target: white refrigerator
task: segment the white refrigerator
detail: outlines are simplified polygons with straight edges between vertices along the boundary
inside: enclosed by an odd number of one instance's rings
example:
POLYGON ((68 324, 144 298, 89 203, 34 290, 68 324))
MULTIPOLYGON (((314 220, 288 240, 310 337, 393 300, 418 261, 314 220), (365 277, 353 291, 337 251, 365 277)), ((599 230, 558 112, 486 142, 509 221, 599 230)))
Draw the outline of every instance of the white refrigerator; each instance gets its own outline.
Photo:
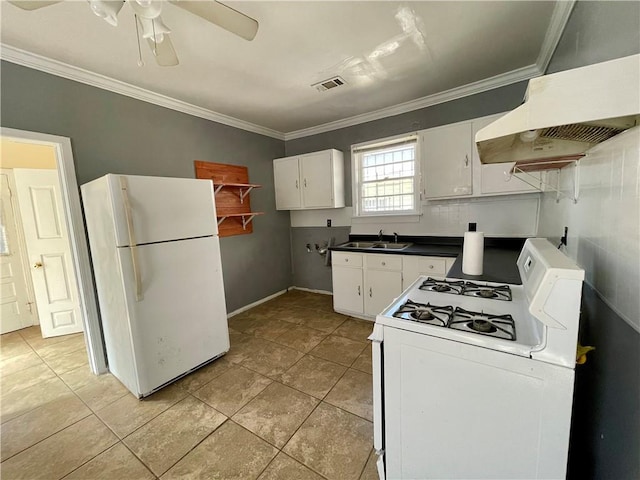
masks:
POLYGON ((204 180, 109 174, 81 186, 83 202, 100 309, 109 370, 138 398, 146 396, 193 370, 226 353, 230 348, 212 181, 204 180))

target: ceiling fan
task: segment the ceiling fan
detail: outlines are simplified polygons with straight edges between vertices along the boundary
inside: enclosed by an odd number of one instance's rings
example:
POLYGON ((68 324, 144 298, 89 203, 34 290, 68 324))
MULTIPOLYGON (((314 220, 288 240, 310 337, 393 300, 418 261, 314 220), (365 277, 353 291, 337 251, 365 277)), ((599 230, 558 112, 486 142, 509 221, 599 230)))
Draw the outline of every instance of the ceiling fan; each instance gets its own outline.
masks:
MULTIPOLYGON (((159 66, 174 66, 179 64, 178 58, 169 36, 171 31, 163 22, 161 16, 163 4, 170 3, 210 22, 232 33, 250 41, 255 37, 259 25, 256 20, 234 9, 214 0, 88 0, 91 11, 115 27, 118 23, 117 16, 126 1, 133 8, 136 18, 136 28, 140 27, 142 31, 142 38, 147 41, 159 66)), ((24 10, 31 11, 59 3, 64 0, 9 0, 10 3, 24 10)), ((141 54, 139 64, 142 65, 141 54)))

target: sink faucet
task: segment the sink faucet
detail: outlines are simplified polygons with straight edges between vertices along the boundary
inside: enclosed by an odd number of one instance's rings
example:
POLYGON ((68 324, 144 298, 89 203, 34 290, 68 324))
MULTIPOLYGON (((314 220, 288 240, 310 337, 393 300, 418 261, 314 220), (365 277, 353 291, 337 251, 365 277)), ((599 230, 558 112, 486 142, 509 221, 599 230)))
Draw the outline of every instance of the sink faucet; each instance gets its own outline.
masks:
POLYGON ((394 243, 396 243, 397 245, 398 241, 398 234, 397 232, 393 232, 394 238, 394 243))
POLYGON ((383 231, 381 228, 378 234, 378 237, 379 241, 383 241, 383 231))

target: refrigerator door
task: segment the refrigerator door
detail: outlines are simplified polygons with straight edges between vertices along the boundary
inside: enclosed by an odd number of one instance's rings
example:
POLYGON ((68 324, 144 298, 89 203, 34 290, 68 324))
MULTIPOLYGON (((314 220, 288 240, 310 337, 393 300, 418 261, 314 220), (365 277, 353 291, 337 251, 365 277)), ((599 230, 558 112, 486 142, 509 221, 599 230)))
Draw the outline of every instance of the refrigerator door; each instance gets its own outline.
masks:
POLYGON ((209 180, 121 175, 107 175, 114 214, 116 243, 117 247, 153 243, 213 235, 218 235, 214 198, 213 183, 209 180))
POLYGON ((229 351, 229 339, 218 237, 204 237, 194 239, 137 246, 137 269, 141 283, 143 300, 136 302, 136 284, 131 248, 119 248, 118 253, 128 305, 131 339, 138 376, 139 392, 132 392, 140 396, 146 396, 157 388, 209 360, 229 351))

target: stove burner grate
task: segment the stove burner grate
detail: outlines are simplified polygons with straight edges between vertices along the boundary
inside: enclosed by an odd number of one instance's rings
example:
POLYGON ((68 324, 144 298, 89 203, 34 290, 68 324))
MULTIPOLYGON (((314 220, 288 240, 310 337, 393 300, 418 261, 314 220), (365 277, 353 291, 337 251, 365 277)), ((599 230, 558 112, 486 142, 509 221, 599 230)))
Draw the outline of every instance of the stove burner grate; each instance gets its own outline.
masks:
POLYGON ((481 312, 468 311, 460 307, 456 307, 449 324, 449 328, 460 330, 470 331, 480 334, 499 338, 514 341, 516 340, 516 334, 515 323, 511 315, 494 315, 481 312))
POLYGON ((509 285, 501 285, 495 286, 485 285, 481 285, 470 282, 465 282, 464 287, 462 291, 462 295, 480 297, 480 298, 493 299, 507 301, 512 301, 512 296, 509 285))
POLYGON ((431 291, 441 293, 460 294, 463 292, 465 281, 438 280, 429 276, 418 288, 425 291, 431 291))
POLYGON ((393 315, 395 317, 438 326, 447 327, 454 310, 453 306, 438 306, 434 305, 417 303, 407 299, 405 303, 401 305, 393 315))

